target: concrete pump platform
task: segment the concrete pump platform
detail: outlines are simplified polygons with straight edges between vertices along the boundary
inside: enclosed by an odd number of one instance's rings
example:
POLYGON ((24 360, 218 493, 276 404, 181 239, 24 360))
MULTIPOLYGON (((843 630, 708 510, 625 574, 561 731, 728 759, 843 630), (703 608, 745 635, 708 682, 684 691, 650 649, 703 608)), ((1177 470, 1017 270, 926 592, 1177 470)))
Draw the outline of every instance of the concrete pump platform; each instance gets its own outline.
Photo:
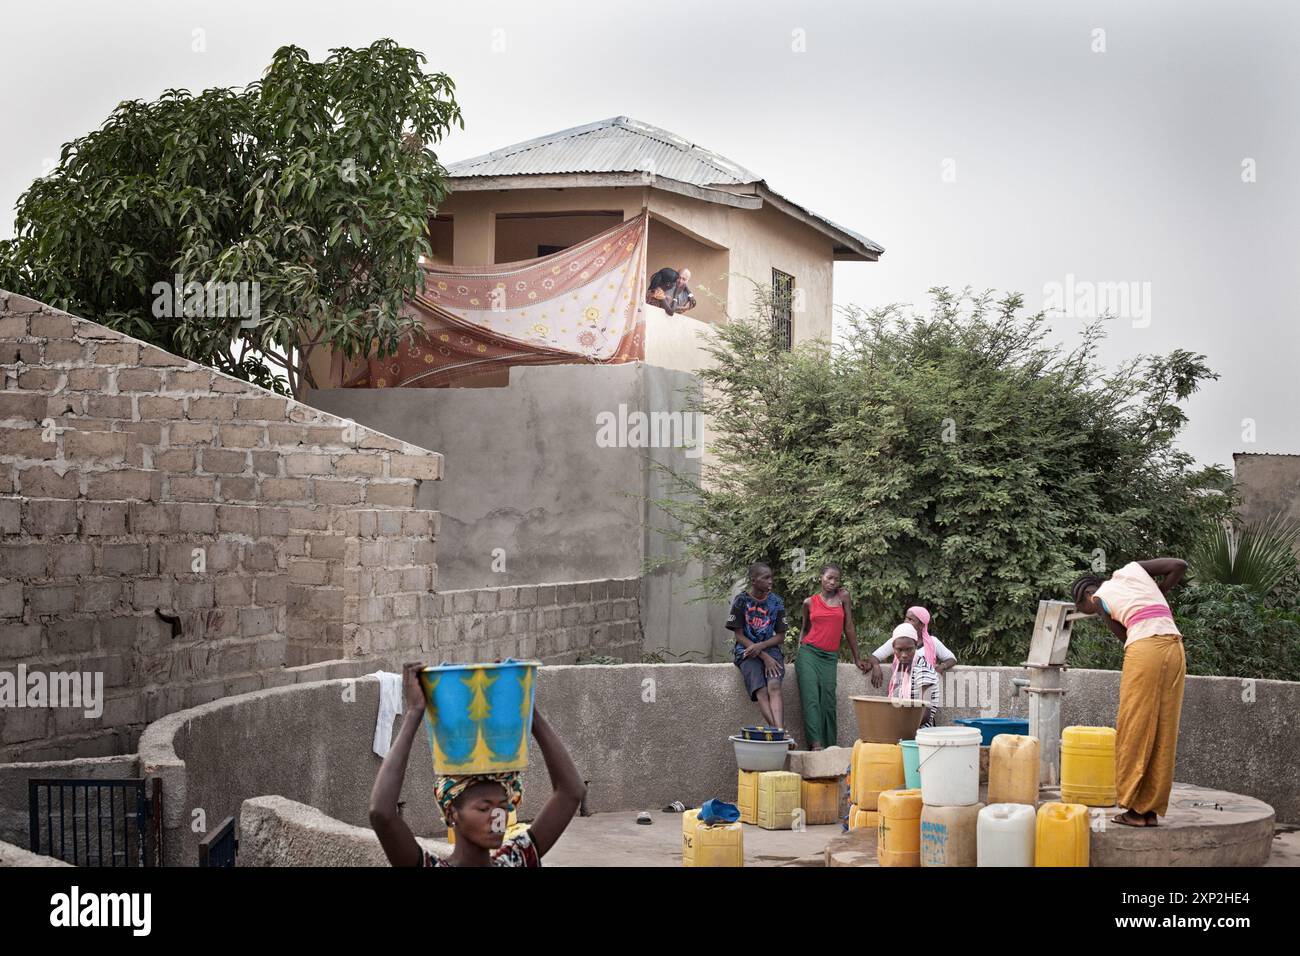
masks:
MULTIPOLYGON (((1134 828, 1110 822, 1118 807, 1104 812, 1105 824, 1092 830, 1090 844, 1090 865, 1098 867, 1200 867, 1261 866, 1269 862, 1275 841, 1275 816, 1272 807, 1252 797, 1175 782, 1168 813, 1156 828, 1134 828)), ((826 866, 877 866, 875 830, 857 830, 834 837, 826 849, 826 866)), ((1279 863, 1294 864, 1298 833, 1280 834, 1279 863)), ((1057 791, 1043 790, 1042 800, 1060 799, 1057 791)))

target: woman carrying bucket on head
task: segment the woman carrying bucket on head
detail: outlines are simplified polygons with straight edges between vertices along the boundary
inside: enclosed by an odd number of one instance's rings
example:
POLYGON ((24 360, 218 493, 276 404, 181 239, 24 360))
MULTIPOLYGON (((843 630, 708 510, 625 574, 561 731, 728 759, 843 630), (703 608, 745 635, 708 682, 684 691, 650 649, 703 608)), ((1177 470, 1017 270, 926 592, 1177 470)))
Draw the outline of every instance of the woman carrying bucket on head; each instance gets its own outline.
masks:
POLYGON ((894 629, 891 639, 894 657, 887 693, 889 697, 924 701, 920 728, 933 727, 941 702, 941 695, 938 676, 921 650, 919 637, 914 627, 908 623, 901 623, 894 629))
POLYGON ((1124 812, 1114 817, 1114 822, 1133 827, 1158 826, 1158 816, 1166 814, 1172 787, 1186 666, 1182 639, 1165 596, 1179 583, 1187 566, 1182 559, 1162 558, 1129 563, 1115 571, 1107 581, 1094 574, 1081 575, 1072 585, 1073 602, 1080 611, 1097 614, 1116 637, 1125 645, 1115 737, 1117 799, 1124 812))
POLYGON ((577 811, 587 789, 563 744, 535 706, 532 715, 532 730, 550 776, 553 793, 527 829, 506 840, 506 823, 510 810, 522 800, 522 771, 436 777, 435 796, 447 825, 456 831, 455 849, 448 860, 438 859, 422 849, 397 809, 413 740, 425 715, 426 699, 418 676, 424 665, 408 662, 403 669, 405 710, 399 736, 381 765, 371 796, 369 819, 392 866, 540 866, 540 859, 554 845, 577 811))
POLYGON ((838 738, 836 689, 840 646, 846 636, 854 664, 866 674, 869 666, 859 658, 850 597, 840 587, 841 570, 835 563, 822 565, 820 576, 821 591, 803 601, 801 633, 802 637, 795 664, 808 748, 813 751, 836 745, 838 738))

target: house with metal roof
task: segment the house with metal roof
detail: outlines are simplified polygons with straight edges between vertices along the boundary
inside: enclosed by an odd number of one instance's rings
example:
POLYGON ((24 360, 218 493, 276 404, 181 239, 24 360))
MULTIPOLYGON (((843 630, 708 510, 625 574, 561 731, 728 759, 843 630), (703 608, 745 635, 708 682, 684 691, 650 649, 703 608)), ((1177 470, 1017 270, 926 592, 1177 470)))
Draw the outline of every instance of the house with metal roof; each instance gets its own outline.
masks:
MULTIPOLYGON (((671 133, 622 116, 512 145, 450 166, 452 194, 432 215, 429 305, 420 304, 430 340, 373 363, 380 374, 353 388, 323 367, 316 379, 334 386, 310 392, 309 404, 446 456, 446 477, 422 492, 421 505, 440 513, 437 574, 440 589, 501 589, 502 611, 463 622, 496 634, 514 613, 541 614, 512 593, 515 587, 619 578, 638 621, 604 628, 600 641, 612 645, 636 629, 646 650, 727 660, 720 606, 693 600, 703 567, 663 530, 673 524, 653 500, 672 493, 659 465, 700 476, 709 462, 709 420, 687 409, 687 398, 710 357, 705 347, 715 324, 752 313, 754 284, 782 290, 773 319, 792 343, 831 335, 833 266, 838 262, 874 262, 883 247, 779 194, 751 170, 671 133), (599 363, 563 349, 550 352, 544 365, 521 360, 519 326, 559 326, 559 333, 575 332, 582 322, 559 317, 571 305, 554 298, 530 307, 530 283, 556 285, 576 266, 579 283, 588 269, 575 257, 608 255, 596 239, 639 219, 637 241, 618 245, 636 259, 636 286, 662 267, 689 269, 698 306, 672 315, 646 301, 646 290, 590 279, 584 295, 610 290, 633 305, 643 358, 599 363), (406 364, 436 368, 444 350, 457 367, 447 380, 403 375, 406 364), (478 306, 482 325, 431 325, 464 305, 478 306), (511 350, 494 362, 477 358, 499 329, 511 350), (488 303, 499 287, 510 308, 488 303), (466 276, 463 291, 452 276, 466 276)), ((546 619, 565 649, 577 615, 595 611, 573 607, 546 619)))
POLYGON ((430 219, 434 263, 466 267, 520 261, 553 254, 647 211, 650 217, 646 274, 665 267, 690 269, 699 306, 669 325, 661 309, 647 308, 646 362, 684 370, 696 369, 698 357, 678 333, 694 323, 716 323, 749 312, 755 284, 773 287, 778 321, 791 343, 831 335, 834 262, 878 260, 884 247, 776 192, 757 174, 727 158, 661 128, 622 115, 522 142, 449 165, 451 194, 430 219))

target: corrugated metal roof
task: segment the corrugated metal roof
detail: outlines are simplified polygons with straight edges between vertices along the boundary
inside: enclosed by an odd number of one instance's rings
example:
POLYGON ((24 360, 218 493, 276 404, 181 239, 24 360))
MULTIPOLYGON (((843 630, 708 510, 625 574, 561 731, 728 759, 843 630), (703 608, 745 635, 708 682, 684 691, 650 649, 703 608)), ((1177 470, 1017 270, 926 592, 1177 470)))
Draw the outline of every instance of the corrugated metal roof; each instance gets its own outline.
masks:
POLYGON ((656 175, 699 186, 718 185, 741 185, 760 181, 758 176, 721 155, 693 144, 669 131, 621 116, 547 135, 452 164, 447 168, 452 177, 651 171, 656 175))
POLYGON ((718 187, 754 185, 789 203, 821 225, 830 235, 859 244, 870 259, 884 252, 884 248, 868 238, 834 222, 775 192, 755 173, 717 153, 698 146, 668 131, 623 115, 543 136, 448 165, 451 180, 521 175, 569 175, 650 172, 656 177, 700 187, 718 187))

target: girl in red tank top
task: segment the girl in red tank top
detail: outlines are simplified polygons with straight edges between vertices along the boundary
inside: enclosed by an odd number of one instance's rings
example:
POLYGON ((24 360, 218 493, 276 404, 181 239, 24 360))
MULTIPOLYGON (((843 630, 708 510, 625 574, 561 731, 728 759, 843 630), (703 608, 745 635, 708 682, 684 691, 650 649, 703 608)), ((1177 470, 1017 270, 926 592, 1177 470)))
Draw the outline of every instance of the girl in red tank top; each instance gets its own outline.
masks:
POLYGON ((841 643, 846 636, 854 664, 865 674, 868 669, 859 657, 850 599, 847 592, 841 592, 841 572, 839 566, 829 562, 821 568, 821 591, 803 602, 802 638, 795 664, 808 748, 813 751, 836 745, 838 737, 836 714, 837 669, 841 643))

